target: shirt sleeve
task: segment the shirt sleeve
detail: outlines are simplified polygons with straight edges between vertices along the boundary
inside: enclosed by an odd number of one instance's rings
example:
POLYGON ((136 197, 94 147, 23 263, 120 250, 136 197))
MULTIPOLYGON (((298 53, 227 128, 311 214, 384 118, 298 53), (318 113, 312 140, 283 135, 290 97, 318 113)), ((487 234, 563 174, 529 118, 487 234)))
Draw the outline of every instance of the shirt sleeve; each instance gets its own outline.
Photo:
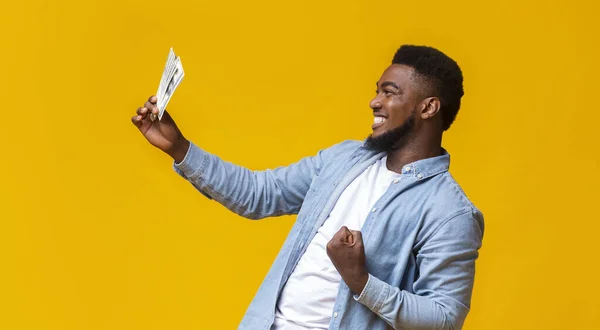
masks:
POLYGON ((288 166, 261 171, 255 171, 224 161, 218 157, 203 150, 191 142, 190 146, 183 160, 179 163, 173 163, 174 170, 181 176, 187 180, 203 195, 218 202, 237 214, 250 219, 260 219, 266 217, 298 213, 307 192, 314 176, 318 174, 322 166, 325 150, 320 151, 317 155, 304 158, 297 162, 288 166))
POLYGON ((475 271, 475 262, 478 257, 478 251, 481 246, 483 234, 483 224, 481 214, 477 212, 467 212, 453 217, 442 225, 421 248, 416 257, 419 276, 414 285, 414 294, 392 286, 370 274, 368 280, 361 294, 353 298, 367 307, 388 323, 393 329, 461 329, 469 310, 475 271))

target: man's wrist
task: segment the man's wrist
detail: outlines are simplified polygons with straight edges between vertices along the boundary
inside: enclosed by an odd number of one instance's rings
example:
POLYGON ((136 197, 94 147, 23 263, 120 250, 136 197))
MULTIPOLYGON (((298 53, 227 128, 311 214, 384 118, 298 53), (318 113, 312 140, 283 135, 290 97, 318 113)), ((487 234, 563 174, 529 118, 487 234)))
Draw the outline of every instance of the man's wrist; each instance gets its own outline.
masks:
POLYGON ((351 276, 348 280, 344 279, 344 280, 352 292, 358 295, 360 295, 364 289, 368 281, 369 275, 367 271, 366 270, 362 270, 358 272, 357 272, 351 276))
POLYGON ((181 163, 185 157, 189 149, 190 145, 190 141, 184 138, 181 139, 181 140, 175 143, 171 149, 167 151, 167 153, 175 162, 177 164, 181 163))

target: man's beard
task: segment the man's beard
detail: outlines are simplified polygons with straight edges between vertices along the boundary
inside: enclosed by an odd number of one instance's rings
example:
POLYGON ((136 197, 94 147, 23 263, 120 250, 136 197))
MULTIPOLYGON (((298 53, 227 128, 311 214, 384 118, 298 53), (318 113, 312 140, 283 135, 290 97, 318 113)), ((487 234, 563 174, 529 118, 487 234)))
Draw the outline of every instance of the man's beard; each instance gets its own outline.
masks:
POLYGON ((413 110, 410 116, 401 126, 385 132, 378 137, 374 137, 371 135, 365 140, 365 146, 369 149, 378 152, 388 152, 403 147, 410 139, 411 134, 413 130, 416 117, 416 111, 413 110))

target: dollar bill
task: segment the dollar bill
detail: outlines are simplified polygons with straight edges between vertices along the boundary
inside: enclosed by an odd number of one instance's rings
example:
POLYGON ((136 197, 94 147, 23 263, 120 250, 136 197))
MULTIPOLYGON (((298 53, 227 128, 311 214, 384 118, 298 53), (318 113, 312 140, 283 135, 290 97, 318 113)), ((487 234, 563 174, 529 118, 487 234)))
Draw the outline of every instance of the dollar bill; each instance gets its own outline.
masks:
MULTIPOLYGON (((159 110, 158 119, 161 120, 167 105, 171 98, 175 90, 183 79, 184 72, 180 57, 177 56, 171 47, 169 52, 156 95, 157 99, 157 106, 159 110)), ((151 115, 151 120, 155 121, 157 116, 151 115)))
POLYGON ((166 63, 165 64, 157 92, 156 94, 157 98, 157 104, 159 103, 164 92, 164 87, 168 78, 171 69, 176 59, 176 56, 172 48, 170 48, 166 63))
POLYGON ((181 61, 180 57, 177 57, 171 74, 170 74, 165 86, 164 85, 164 89, 159 105, 158 103, 159 113, 158 117, 161 121, 164 112, 172 96, 176 89, 182 81, 185 74, 181 61))

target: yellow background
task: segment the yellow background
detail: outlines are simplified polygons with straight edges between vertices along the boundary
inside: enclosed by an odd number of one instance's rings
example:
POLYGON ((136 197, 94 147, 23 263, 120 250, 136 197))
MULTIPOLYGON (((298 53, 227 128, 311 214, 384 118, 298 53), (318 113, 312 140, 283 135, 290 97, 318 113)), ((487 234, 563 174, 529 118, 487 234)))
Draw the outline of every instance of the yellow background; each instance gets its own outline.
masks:
POLYGON ((0 13, 2 74, 0 192, 0 329, 235 329, 293 223, 294 216, 253 222, 239 217, 203 197, 172 171, 169 157, 148 145, 129 120, 137 107, 156 90, 169 47, 181 56, 187 75, 170 103, 170 111, 187 137, 222 158, 255 169, 285 165, 344 139, 361 139, 369 135, 372 116, 368 104, 374 93, 374 84, 400 44, 412 43, 436 46, 458 61, 464 72, 466 93, 458 118, 443 142, 452 155, 452 173, 486 217, 486 232, 477 271, 472 308, 464 329, 600 329, 598 186, 600 182, 598 82, 599 75, 598 5, 591 1, 314 1, 34 1, 3 1, 0 13))

